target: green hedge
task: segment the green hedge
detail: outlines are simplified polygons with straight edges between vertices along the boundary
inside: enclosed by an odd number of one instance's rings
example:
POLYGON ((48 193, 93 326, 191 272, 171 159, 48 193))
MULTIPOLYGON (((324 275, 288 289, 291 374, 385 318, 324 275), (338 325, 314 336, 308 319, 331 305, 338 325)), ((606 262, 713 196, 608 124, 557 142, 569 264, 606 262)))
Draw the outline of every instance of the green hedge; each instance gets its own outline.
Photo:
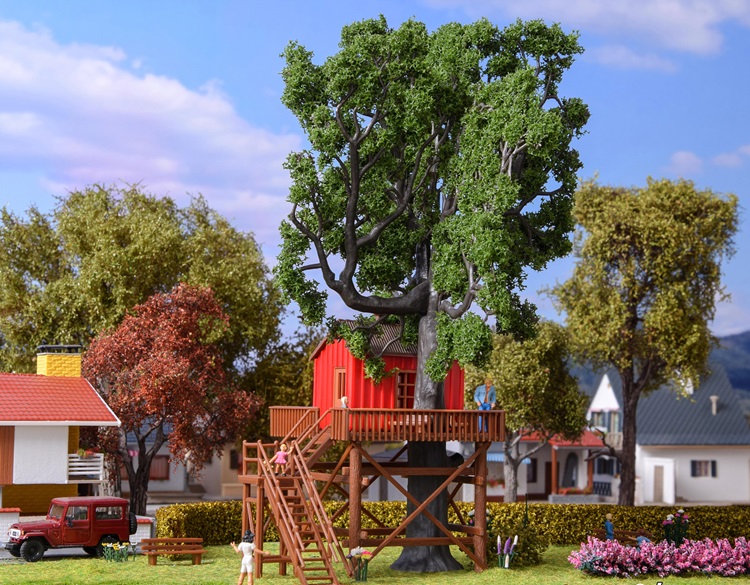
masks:
MULTIPOLYGON (((522 525, 528 512, 528 522, 538 533, 541 539, 552 545, 576 545, 586 540, 587 535, 595 528, 603 527, 605 513, 612 513, 615 528, 625 530, 645 529, 658 538, 663 536, 662 523, 667 515, 676 511, 680 506, 659 507, 655 506, 623 507, 605 504, 532 504, 516 503, 512 504, 490 503, 488 507, 488 548, 491 554, 496 546, 496 536, 508 536, 513 527, 522 525)), ((221 501, 167 506, 157 511, 157 537, 202 537, 207 545, 226 544, 241 537, 241 503, 237 501, 221 501)), ((690 519, 688 539, 746 537, 750 531, 750 506, 682 506, 690 519)), ((387 526, 395 527, 406 514, 406 502, 364 502, 363 506, 387 526)), ((348 509, 333 524, 338 527, 349 527, 348 509)), ((327 514, 332 515, 343 503, 326 501, 327 514)), ((279 540, 275 527, 271 526, 266 535, 266 541, 279 540)), ((472 503, 456 502, 465 516, 472 508, 472 503)), ((375 527, 376 523, 369 517, 363 515, 362 528, 375 527)), ((449 509, 449 523, 458 521, 454 511, 449 509)))

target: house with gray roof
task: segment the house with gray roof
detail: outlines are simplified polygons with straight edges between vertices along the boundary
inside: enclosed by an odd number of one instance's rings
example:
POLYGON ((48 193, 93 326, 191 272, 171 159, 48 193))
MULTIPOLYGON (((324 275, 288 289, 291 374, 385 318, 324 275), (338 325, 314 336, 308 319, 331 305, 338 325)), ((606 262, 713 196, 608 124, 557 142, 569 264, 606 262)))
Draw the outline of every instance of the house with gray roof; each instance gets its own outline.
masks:
MULTIPOLYGON (((709 376, 686 396, 680 396, 670 387, 663 387, 640 399, 637 412, 636 457, 636 503, 658 503, 671 504, 682 502, 750 503, 750 428, 740 405, 736 390, 732 387, 723 366, 711 361, 709 376)), ((620 379, 614 370, 603 375, 592 396, 588 416, 592 426, 608 433, 607 442, 618 448, 621 443, 622 420, 620 414, 622 399, 620 379)), ((611 482, 613 494, 617 492, 618 467, 615 460, 600 456, 596 461, 594 481, 600 483, 611 482)))

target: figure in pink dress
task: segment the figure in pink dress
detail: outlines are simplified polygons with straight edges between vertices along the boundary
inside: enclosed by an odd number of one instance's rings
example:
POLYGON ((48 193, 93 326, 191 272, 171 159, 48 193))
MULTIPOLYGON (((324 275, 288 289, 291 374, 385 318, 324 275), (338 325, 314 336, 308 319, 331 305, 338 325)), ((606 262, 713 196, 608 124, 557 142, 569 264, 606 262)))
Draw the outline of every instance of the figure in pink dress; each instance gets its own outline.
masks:
POLYGON ((287 451, 287 447, 285 443, 280 444, 280 450, 276 452, 272 459, 271 458, 270 463, 275 465, 274 472, 277 476, 281 470, 281 476, 286 476, 285 467, 286 469, 288 455, 287 451))

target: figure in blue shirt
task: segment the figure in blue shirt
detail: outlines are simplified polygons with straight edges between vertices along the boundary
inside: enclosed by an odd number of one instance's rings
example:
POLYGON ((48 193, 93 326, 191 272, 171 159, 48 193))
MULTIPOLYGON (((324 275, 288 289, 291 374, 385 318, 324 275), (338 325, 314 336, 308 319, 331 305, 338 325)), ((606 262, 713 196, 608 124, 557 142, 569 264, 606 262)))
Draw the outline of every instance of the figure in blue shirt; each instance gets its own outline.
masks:
POLYGON ((614 540, 614 527, 612 521, 612 514, 608 513, 605 516, 605 521, 604 525, 605 529, 605 538, 608 540, 614 540))
MULTIPOLYGON (((474 394, 474 399, 478 410, 490 410, 495 407, 496 399, 496 391, 491 379, 486 377, 485 383, 477 387, 474 394)), ((488 421, 486 417, 483 424, 481 415, 479 418, 479 430, 488 431, 488 421)))

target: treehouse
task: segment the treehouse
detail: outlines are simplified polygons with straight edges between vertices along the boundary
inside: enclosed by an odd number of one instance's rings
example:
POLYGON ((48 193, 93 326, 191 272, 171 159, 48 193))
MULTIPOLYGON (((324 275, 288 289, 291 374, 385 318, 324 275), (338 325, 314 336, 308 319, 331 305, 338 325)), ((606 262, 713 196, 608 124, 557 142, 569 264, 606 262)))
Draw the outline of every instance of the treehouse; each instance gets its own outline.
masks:
POLYGON ((262 555, 254 570, 259 578, 266 563, 279 563, 279 574, 286 574, 288 563, 302 584, 338 584, 332 564, 340 562, 351 577, 355 568, 344 553, 344 548, 366 547, 375 557, 385 546, 456 546, 471 559, 477 572, 487 568, 486 502, 487 452, 493 441, 504 441, 504 412, 463 410, 463 372, 454 363, 445 380, 445 410, 413 409, 416 371, 416 347, 402 347, 398 341, 396 328, 386 325, 372 346, 381 347, 389 375, 377 384, 365 378, 363 362, 350 354, 343 341, 324 342, 313 352, 314 370, 313 406, 271 407, 271 435, 279 439, 271 443, 244 441, 242 467, 239 478, 243 486, 243 530, 254 529, 259 548, 263 546, 265 532, 273 522, 280 536, 279 555, 262 555), (409 513, 396 528, 386 526, 362 508, 362 494, 381 476, 396 487, 411 504, 409 513), (445 458, 443 465, 427 467, 422 461, 405 463, 397 461, 410 443, 444 443, 451 440, 475 443, 475 452, 458 464, 445 458), (397 478, 437 477, 439 485, 428 497, 417 499, 404 488, 397 478), (457 524, 444 525, 427 508, 438 497, 445 497, 459 519, 457 524), (474 487, 475 516, 472 524, 453 501, 466 483, 474 487), (365 447, 370 442, 401 442, 404 446, 388 461, 376 460, 365 447), (286 475, 274 475, 270 461, 282 442, 289 448, 286 475), (407 528, 419 515, 435 526, 432 536, 409 536, 407 528), (323 456, 335 445, 342 454, 333 461, 324 461, 323 456), (336 520, 348 512, 349 520, 347 528, 333 527, 336 520), (335 511, 327 513, 322 500, 336 499, 335 511), (376 523, 376 528, 362 528, 363 513, 376 523), (348 407, 342 408, 341 397, 348 397, 348 407))

